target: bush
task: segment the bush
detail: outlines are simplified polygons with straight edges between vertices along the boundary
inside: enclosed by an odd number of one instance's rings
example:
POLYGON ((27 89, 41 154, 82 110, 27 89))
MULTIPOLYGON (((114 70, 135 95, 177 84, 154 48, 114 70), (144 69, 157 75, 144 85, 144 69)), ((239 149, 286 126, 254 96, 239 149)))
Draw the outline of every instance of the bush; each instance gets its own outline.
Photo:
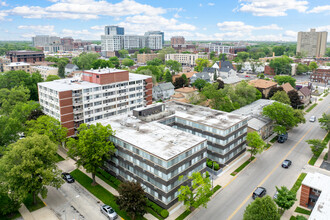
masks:
POLYGON ((214 169, 215 170, 217 170, 215 171, 219 170, 220 167, 218 163, 214 162, 213 161, 214 169))
POLYGON ((169 216, 169 212, 165 209, 164 208, 161 212, 161 216, 164 218, 167 218, 169 216))
POLYGON ((149 207, 156 212, 158 212, 156 213, 162 216, 162 213, 163 209, 155 203, 149 200, 147 202, 147 206, 149 207))
POLYGON ((213 190, 213 194, 214 193, 222 187, 220 185, 216 185, 213 190))
POLYGON ((208 160, 207 162, 207 166, 210 168, 212 168, 212 164, 213 164, 212 160, 208 160))
POLYGON ((295 212, 307 215, 310 215, 311 213, 311 211, 309 210, 304 209, 300 207, 297 207, 295 210, 295 212))

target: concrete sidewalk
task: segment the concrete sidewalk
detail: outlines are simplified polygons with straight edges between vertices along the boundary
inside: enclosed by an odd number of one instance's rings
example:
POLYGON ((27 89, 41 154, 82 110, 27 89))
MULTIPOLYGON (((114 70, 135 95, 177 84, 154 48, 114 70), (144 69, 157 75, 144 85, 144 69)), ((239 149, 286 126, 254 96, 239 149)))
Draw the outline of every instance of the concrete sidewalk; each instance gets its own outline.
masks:
POLYGON ((35 220, 35 219, 32 214, 26 207, 23 202, 22 204, 18 211, 19 211, 22 216, 23 219, 26 220, 35 220))

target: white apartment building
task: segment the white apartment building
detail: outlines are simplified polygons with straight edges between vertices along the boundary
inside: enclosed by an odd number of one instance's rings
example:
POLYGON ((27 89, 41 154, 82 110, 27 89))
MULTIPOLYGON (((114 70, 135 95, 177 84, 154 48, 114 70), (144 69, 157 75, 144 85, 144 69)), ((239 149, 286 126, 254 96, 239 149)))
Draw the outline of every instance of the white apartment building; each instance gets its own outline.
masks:
POLYGON ((101 50, 104 51, 118 51, 122 49, 124 49, 124 35, 101 35, 101 50))
POLYGON ((3 66, 3 70, 4 72, 9 71, 23 70, 24 71, 28 73, 32 72, 31 71, 31 68, 29 63, 21 62, 11 62, 13 63, 5 64, 3 66))
POLYGON ((151 34, 146 37, 146 44, 148 45, 145 45, 151 49, 162 49, 162 35, 156 34, 151 34))
POLYGON ((68 136, 74 135, 77 128, 83 123, 89 123, 108 118, 115 115, 121 114, 125 114, 136 108, 145 106, 152 103, 152 77, 143 75, 130 73, 125 70, 110 69, 106 69, 92 70, 84 71, 81 78, 71 79, 62 79, 49 82, 44 82, 38 83, 39 101, 45 114, 49 115, 59 120, 63 126, 68 127, 68 136))
POLYGON ((188 66, 192 66, 196 65, 196 61, 198 58, 207 59, 208 59, 208 55, 196 54, 185 54, 180 53, 176 54, 166 54, 165 59, 166 61, 171 60, 175 60, 182 64, 183 65, 188 66))
POLYGON ((145 38, 144 36, 134 35, 124 35, 124 49, 128 50, 132 49, 143 48, 146 46, 145 43, 145 38))
POLYGON ((31 68, 31 72, 36 72, 38 71, 41 75, 44 80, 46 80, 47 76, 52 75, 58 75, 58 69, 57 67, 45 66, 32 66, 31 68))

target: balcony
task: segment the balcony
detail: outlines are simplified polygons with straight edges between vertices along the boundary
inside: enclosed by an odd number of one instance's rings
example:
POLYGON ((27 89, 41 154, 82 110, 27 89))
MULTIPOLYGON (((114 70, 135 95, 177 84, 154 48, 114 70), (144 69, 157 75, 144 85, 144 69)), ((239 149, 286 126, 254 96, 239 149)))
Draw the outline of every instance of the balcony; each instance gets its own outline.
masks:
POLYGON ((82 101, 73 101, 72 105, 75 106, 82 106, 82 101))

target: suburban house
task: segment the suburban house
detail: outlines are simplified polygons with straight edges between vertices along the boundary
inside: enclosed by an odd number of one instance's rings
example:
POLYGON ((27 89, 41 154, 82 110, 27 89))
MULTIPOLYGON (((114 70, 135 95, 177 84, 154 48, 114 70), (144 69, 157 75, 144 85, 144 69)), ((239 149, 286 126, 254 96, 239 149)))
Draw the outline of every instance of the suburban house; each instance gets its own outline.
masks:
POLYGON ((69 75, 73 72, 79 70, 78 66, 74 64, 67 64, 65 67, 65 75, 69 75))
POLYGON ((190 78, 190 82, 191 84, 195 82, 198 79, 202 79, 209 83, 212 81, 210 76, 209 73, 205 72, 199 72, 201 73, 196 73, 190 78))
POLYGON ((305 86, 306 87, 302 87, 299 91, 298 89, 298 94, 300 98, 300 101, 305 105, 303 106, 307 106, 310 102, 311 98, 311 90, 309 88, 305 86))
POLYGON ((166 82, 168 83, 161 83, 157 85, 152 88, 153 99, 157 101, 158 100, 165 100, 170 98, 174 93, 174 87, 172 83, 170 82, 166 82))
POLYGON ((330 176, 315 172, 316 173, 308 173, 302 182, 300 198, 299 205, 307 208, 312 209, 311 215, 309 217, 310 220, 325 220, 329 219, 330 213, 330 176))
POLYGON ((272 88, 277 87, 277 83, 269 80, 259 79, 254 79, 256 80, 252 80, 248 83, 258 89, 263 95, 266 99, 268 96, 269 92, 271 89, 272 88))
POLYGON ((289 91, 295 90, 291 85, 290 83, 286 83, 282 85, 281 86, 286 93, 291 92, 289 91))
POLYGON ((182 76, 184 73, 189 81, 190 83, 190 79, 195 73, 199 73, 196 71, 191 71, 189 72, 182 72, 176 75, 172 76, 172 81, 175 82, 175 79, 182 76))
POLYGON ((268 138, 273 132, 273 121, 267 117, 263 116, 262 114, 263 108, 274 103, 277 101, 265 99, 260 99, 256 101, 232 112, 231 113, 247 117, 248 119, 248 133, 251 132, 257 131, 260 136, 264 139, 268 138))

